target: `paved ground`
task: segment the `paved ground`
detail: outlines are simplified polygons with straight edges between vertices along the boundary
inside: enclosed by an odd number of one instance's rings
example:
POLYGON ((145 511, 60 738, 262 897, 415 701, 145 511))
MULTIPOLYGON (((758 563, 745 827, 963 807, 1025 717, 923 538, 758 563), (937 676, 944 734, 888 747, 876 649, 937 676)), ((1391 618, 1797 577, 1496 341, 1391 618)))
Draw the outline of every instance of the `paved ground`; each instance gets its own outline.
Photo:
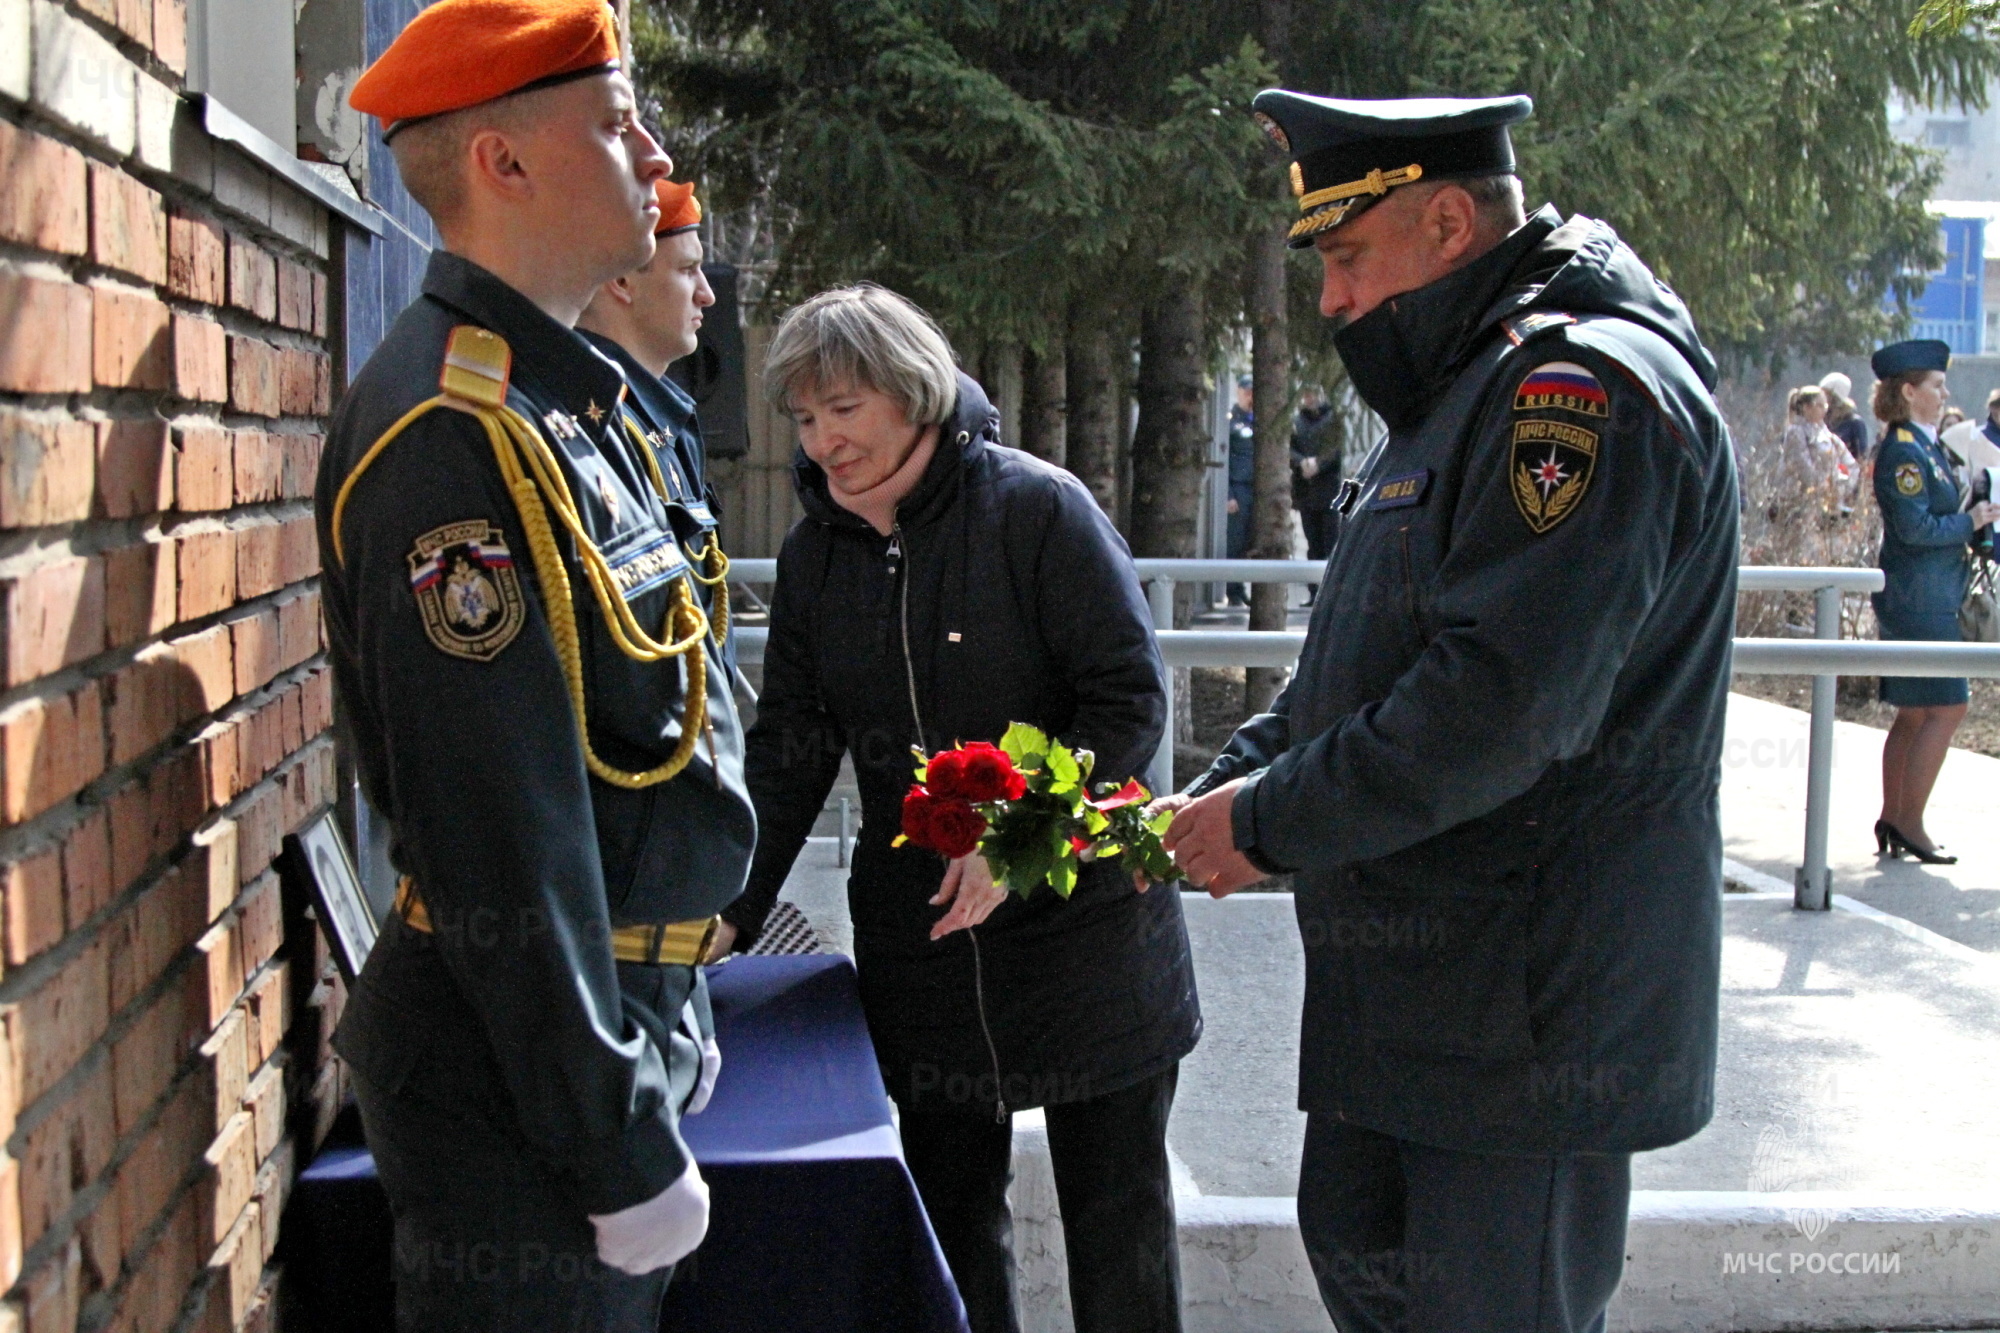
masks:
MULTIPOLYGON (((1639 1158, 1635 1187, 1670 1190, 1834 1189, 1899 1192, 2000 1189, 1992 1119, 2000 1105, 2000 959, 1972 959, 1850 911, 1797 914, 1784 899, 1732 894, 1728 906, 1718 1112, 1712 1127, 1686 1144, 1639 1158)), ((1185 1068, 1170 1138, 1200 1191, 1215 1196, 1273 1196, 1294 1191, 1303 1116, 1293 1109, 1301 957, 1288 896, 1242 895, 1224 902, 1185 896, 1208 1030, 1185 1068)), ((1933 802, 1936 835, 1968 854, 1961 866, 1930 868, 1874 860, 1866 832, 1874 817, 1881 732, 1844 723, 1838 728, 1834 808, 1836 891, 1985 953, 2000 954, 2000 857, 1992 809, 2000 797, 2000 761, 1954 751, 1933 802)), ((1803 827, 1805 715, 1744 696, 1732 696, 1724 795, 1727 854, 1788 882, 1803 827)), ((848 948, 844 884, 832 838, 813 840, 786 889, 839 950, 848 948)))

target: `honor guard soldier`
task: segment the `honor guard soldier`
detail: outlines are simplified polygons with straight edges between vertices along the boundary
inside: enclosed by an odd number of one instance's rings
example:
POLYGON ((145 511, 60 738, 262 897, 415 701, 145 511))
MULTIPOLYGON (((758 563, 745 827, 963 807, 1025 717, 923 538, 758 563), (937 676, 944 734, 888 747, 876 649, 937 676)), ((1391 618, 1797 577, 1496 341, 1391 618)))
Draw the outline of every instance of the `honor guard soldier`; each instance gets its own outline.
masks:
POLYGON ((1302 1231, 1325 1302, 1342 1333, 1531 1333, 1599 1329, 1622 1268, 1631 1154, 1687 1139, 1710 1119, 1716 1050, 1721 898, 1717 794, 1736 587, 1737 491, 1726 427, 1712 397, 1716 369, 1683 304, 1604 223, 1546 208, 1524 218, 1508 127, 1531 114, 1529 98, 1353 102, 1268 90, 1253 102, 1260 126, 1288 154, 1301 212, 1290 242, 1321 252, 1324 313, 1355 389, 1389 429, 1338 500, 1339 529, 1294 679, 1270 712, 1247 721, 1182 803, 1168 840, 1189 876, 1218 897, 1275 872, 1292 871, 1306 962, 1299 1105, 1309 1114, 1298 1201, 1302 1231))
POLYGON ((379 119, 403 180, 442 236, 422 288, 348 390, 333 425, 316 490, 329 644, 341 714, 367 796, 391 829, 398 899, 349 1001, 334 1043, 351 1068, 369 1143, 394 1212, 397 1326, 405 1330, 654 1330, 671 1266, 703 1238, 708 1194, 677 1125, 705 1101, 717 1064, 699 967, 719 910, 740 892, 755 834, 726 669, 717 659, 726 624, 719 549, 690 517, 668 434, 623 370, 572 329, 599 287, 651 259, 666 157, 639 123, 610 8, 600 0, 443 0, 420 13, 354 87, 351 105, 379 119))

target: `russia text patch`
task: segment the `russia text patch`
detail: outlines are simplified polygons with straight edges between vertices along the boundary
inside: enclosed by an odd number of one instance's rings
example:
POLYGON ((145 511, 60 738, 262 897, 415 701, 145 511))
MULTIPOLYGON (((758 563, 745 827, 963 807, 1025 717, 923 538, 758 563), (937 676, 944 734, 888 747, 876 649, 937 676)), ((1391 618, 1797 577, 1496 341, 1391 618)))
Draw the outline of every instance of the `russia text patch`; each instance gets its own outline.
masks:
POLYGON ((1530 373, 1517 390, 1514 407, 1517 412, 1558 410, 1599 417, 1608 416, 1607 395, 1596 376, 1583 366, 1568 362, 1545 363, 1530 373))

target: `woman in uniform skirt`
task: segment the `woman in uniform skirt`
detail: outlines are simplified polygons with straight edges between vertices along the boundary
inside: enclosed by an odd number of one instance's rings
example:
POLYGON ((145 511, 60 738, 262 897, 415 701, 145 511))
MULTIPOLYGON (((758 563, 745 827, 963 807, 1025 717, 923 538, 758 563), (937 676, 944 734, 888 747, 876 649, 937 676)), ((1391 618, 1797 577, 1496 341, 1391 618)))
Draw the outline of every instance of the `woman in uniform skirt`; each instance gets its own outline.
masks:
MULTIPOLYGON (((1870 364, 1877 377, 1872 411, 1887 426, 1874 458, 1873 488, 1885 521, 1879 564, 1885 575, 1885 589, 1872 597, 1883 640, 1959 641, 1957 615, 1969 578, 1968 545, 1976 529, 1992 521, 2000 506, 1980 503, 1961 513, 1961 494, 1951 461, 1938 442, 1938 426, 1947 398, 1948 344, 1934 340, 1914 340, 1888 345, 1875 353, 1870 364)), ((1879 855, 1910 855, 1927 864, 1953 864, 1957 857, 1943 855, 1924 827, 1925 808, 1953 736, 1965 716, 1969 694, 1965 678, 1882 677, 1879 698, 1898 709, 1883 750, 1883 809, 1875 827, 1879 855)))

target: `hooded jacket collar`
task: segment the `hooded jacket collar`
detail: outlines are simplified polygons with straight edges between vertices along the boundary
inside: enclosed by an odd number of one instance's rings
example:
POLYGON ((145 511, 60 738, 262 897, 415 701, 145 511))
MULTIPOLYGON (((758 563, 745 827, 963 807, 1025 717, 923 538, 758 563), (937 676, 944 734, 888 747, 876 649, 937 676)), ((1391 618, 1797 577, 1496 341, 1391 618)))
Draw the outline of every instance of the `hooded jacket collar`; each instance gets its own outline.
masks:
POLYGON ((1553 206, 1546 205, 1490 253, 1431 284, 1388 301, 1337 333, 1334 340, 1359 395, 1395 430, 1419 422, 1501 321, 1532 309, 1612 316, 1644 327, 1670 342, 1705 386, 1714 389, 1718 370, 1679 297, 1603 222, 1579 215, 1565 222, 1553 206))
MULTIPOLYGON (((998 444, 998 414, 978 383, 962 372, 958 376, 958 396, 951 413, 940 427, 936 449, 916 487, 897 505, 896 522, 903 527, 922 527, 942 515, 956 498, 964 467, 990 444, 998 444)), ((825 525, 874 531, 865 519, 839 506, 831 497, 825 472, 800 449, 794 450, 793 475, 795 488, 807 516, 825 525)))

